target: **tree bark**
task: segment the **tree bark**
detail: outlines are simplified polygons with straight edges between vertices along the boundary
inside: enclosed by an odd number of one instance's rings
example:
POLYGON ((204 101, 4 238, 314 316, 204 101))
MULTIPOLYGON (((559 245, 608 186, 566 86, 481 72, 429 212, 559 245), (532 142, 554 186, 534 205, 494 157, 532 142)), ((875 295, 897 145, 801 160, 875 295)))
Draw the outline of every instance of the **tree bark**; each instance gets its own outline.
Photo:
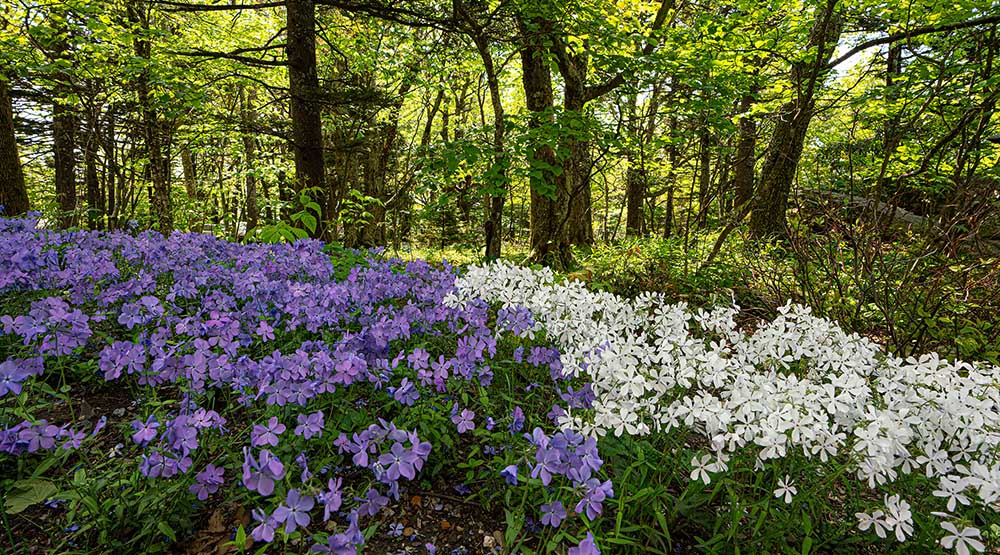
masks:
POLYGON ((172 204, 167 173, 168 161, 163 152, 162 124, 154 102, 150 76, 151 58, 151 43, 148 37, 150 26, 148 7, 145 2, 129 2, 128 7, 128 14, 131 22, 139 27, 134 42, 135 55, 142 60, 143 68, 137 77, 136 87, 141 114, 143 131, 149 166, 149 177, 152 182, 152 212, 159 231, 168 236, 173 229, 172 204))
POLYGON ((668 148, 668 159, 669 169, 667 179, 667 194, 664 223, 663 228, 663 238, 667 239, 671 237, 673 233, 674 203, 674 194, 677 177, 677 166, 679 159, 679 152, 676 142, 677 119, 675 115, 671 115, 669 119, 669 135, 671 139, 670 145, 668 148))
POLYGON ((484 66, 494 116, 493 135, 493 173, 487 196, 489 202, 484 225, 485 241, 485 259, 490 260, 498 259, 501 255, 502 237, 501 239, 503 209, 509 182, 507 171, 508 164, 505 146, 505 135, 504 112, 498 76, 484 31, 480 28, 471 30, 470 34, 477 48, 484 66))
POLYGON ((741 115, 738 125, 738 135, 734 173, 734 183, 735 195, 733 211, 737 213, 752 199, 754 187, 756 154, 756 138, 757 126, 756 119, 749 114, 754 97, 752 92, 743 95, 740 101, 739 111, 741 115))
POLYGON ((257 192, 257 180, 255 176, 256 164, 256 151, 257 143, 254 134, 254 129, 256 125, 256 114, 253 106, 256 96, 252 88, 247 91, 241 87, 240 91, 241 109, 241 133, 244 150, 246 198, 246 210, 245 214, 247 230, 252 229, 258 225, 259 215, 257 192))
POLYGON ((564 51, 555 52, 560 61, 559 68, 564 80, 564 110, 562 117, 566 118, 566 126, 571 130, 561 135, 561 146, 569 154, 563 162, 564 176, 569 197, 568 218, 566 231, 569 242, 574 245, 591 245, 593 241, 592 208, 592 198, 590 182, 591 161, 589 131, 585 107, 589 99, 586 81, 588 66, 588 59, 586 55, 570 54, 564 51))
MULTIPOLYGON (((555 151, 547 144, 539 142, 530 154, 529 167, 533 167, 530 183, 531 187, 530 222, 530 261, 547 265, 558 270, 572 266, 573 258, 565 227, 569 203, 565 172, 558 176, 548 169, 556 165, 555 151)), ((529 126, 533 131, 553 122, 554 99, 549 65, 546 57, 543 37, 537 32, 537 22, 533 22, 536 29, 531 29, 526 21, 518 19, 520 39, 519 51, 522 65, 522 81, 527 107, 530 113, 529 126)))
POLYGON ((0 74, 0 204, 3 208, 1 214, 5 217, 17 216, 26 213, 29 209, 29 200, 15 136, 12 104, 9 81, 0 74))
POLYGON ((830 69, 829 62, 843 29, 843 21, 837 10, 837 0, 827 0, 826 5, 817 9, 815 22, 810 34, 806 50, 816 52, 811 58, 792 62, 791 79, 794 97, 780 108, 761 171, 758 191, 752 210, 750 225, 751 235, 760 238, 785 236, 787 222, 786 213, 791 187, 803 149, 805 138, 814 110, 816 93, 830 69))
POLYGON ((197 186, 197 172, 194 157, 189 145, 185 144, 181 149, 180 155, 181 155, 182 168, 186 194, 189 199, 195 199, 199 198, 199 194, 197 186))
POLYGON ((86 190, 88 223, 91 229, 99 229, 103 227, 104 207, 104 199, 100 189, 97 167, 97 155, 99 139, 99 129, 101 113, 101 106, 92 106, 88 114, 86 128, 86 140, 84 150, 85 161, 84 166, 85 170, 84 174, 86 190))
POLYGON ((76 188, 75 171, 76 167, 75 152, 76 119, 71 108, 64 105, 60 99, 56 99, 53 104, 53 138, 55 181, 56 196, 60 212, 58 220, 61 228, 71 227, 75 222, 76 198, 76 188))
POLYGON ((324 233, 324 223, 329 207, 324 206, 327 195, 324 185, 324 159, 321 111, 321 98, 316 63, 315 38, 315 4, 313 0, 286 0, 287 41, 286 46, 290 93, 290 112, 292 123, 292 136, 291 147, 294 153, 296 194, 304 188, 315 188, 324 193, 311 195, 321 206, 321 213, 316 215, 318 224, 312 235, 318 237, 324 233))
MULTIPOLYGON (((629 148, 626 154, 627 169, 626 174, 626 237, 637 237, 643 235, 643 206, 647 190, 647 178, 645 168, 642 162, 641 153, 636 153, 634 148, 629 148)), ((630 136, 636 139, 640 139, 637 132, 638 104, 638 95, 633 93, 629 95, 629 105, 627 115, 629 119, 628 127, 630 131, 630 136)), ((640 143, 638 149, 644 148, 640 143)))

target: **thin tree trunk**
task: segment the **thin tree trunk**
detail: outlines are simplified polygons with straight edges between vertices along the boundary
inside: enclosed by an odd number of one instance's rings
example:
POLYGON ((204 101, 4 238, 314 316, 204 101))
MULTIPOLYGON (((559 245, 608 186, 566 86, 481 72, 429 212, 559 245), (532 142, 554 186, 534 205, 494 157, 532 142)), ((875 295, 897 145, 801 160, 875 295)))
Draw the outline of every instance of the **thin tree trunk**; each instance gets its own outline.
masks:
POLYGON ((753 92, 742 95, 739 108, 741 115, 738 126, 738 136, 734 174, 734 186, 735 192, 734 211, 739 212, 746 203, 750 201, 753 195, 755 177, 754 173, 756 157, 756 136, 757 128, 756 119, 749 114, 754 99, 753 92))
POLYGON ((101 110, 99 106, 93 106, 90 111, 87 119, 85 153, 85 177, 88 221, 90 229, 100 229, 102 226, 104 211, 103 195, 101 194, 97 168, 97 154, 99 138, 99 129, 101 110))
MULTIPOLYGON (((626 237, 637 237, 643 235, 643 205, 647 190, 647 180, 645 169, 641 159, 641 153, 635 152, 634 148, 629 148, 626 154, 627 167, 626 172, 626 237)), ((629 102, 627 116, 630 136, 638 139, 638 95, 633 93, 629 95, 629 102)), ((643 149, 641 143, 638 148, 643 149)))
POLYGON ((106 169, 106 197, 107 229, 115 229, 117 225, 117 217, 119 188, 124 184, 118 181, 119 173, 115 141, 115 107, 112 103, 107 110, 107 125, 101 141, 101 145, 104 152, 104 161, 106 169))
MULTIPOLYGON (((561 137, 564 147, 569 153, 563 165, 569 199, 567 233, 569 242, 574 245, 591 245, 593 241, 592 206, 592 195, 590 181, 591 164, 590 141, 585 134, 565 134, 561 137)), ((585 120, 586 90, 584 82, 573 79, 566 79, 564 90, 564 116, 577 120, 569 123, 571 128, 576 127, 577 132, 586 126, 585 120)), ((585 58, 578 58, 576 75, 586 75, 586 65, 585 58)))
POLYGON ((29 203, 23 171, 21 164, 15 135, 10 84, 4 76, 0 75, 0 204, 3 208, 1 214, 6 217, 16 216, 26 213, 29 209, 29 203))
POLYGON ((55 181, 56 196, 60 212, 59 221, 60 227, 69 227, 75 224, 76 196, 76 189, 75 170, 76 166, 75 151, 76 119, 71 108, 64 105, 60 98, 53 102, 53 138, 55 181))
POLYGON ((499 80, 486 37, 480 32, 474 34, 473 38, 481 57, 486 75, 494 115, 493 138, 493 147, 494 153, 492 178, 488 186, 488 194, 489 204, 484 226, 485 240, 485 259, 490 260, 499 258, 501 254, 502 215, 506 193, 510 185, 507 170, 508 163, 505 148, 505 136, 504 115, 499 80))
POLYGON ((186 144, 182 146, 180 153, 186 194, 189 199, 195 199, 199 198, 199 192, 197 186, 197 172, 193 153, 190 149, 190 145, 186 144))
POLYGON ((711 155, 712 137, 708 127, 708 122, 703 118, 701 123, 702 127, 699 136, 698 195, 698 200, 697 225, 703 228, 706 224, 711 202, 711 155))
POLYGON ((144 67, 137 77, 136 85, 142 120, 143 132, 149 164, 149 177, 152 182, 152 212, 159 230, 162 234, 167 235, 173 230, 173 217, 167 170, 168 161, 163 154, 163 142, 162 123, 154 103, 150 77, 151 55, 151 43, 148 37, 150 30, 148 7, 145 2, 139 1, 127 4, 130 21, 139 28, 134 39, 134 48, 137 58, 141 59, 144 67))
POLYGON ((669 134, 671 141, 668 151, 668 157, 669 171, 667 177, 667 195, 663 231, 663 238, 667 239, 671 237, 673 233, 674 215, 674 193, 676 184, 677 174, 676 170, 679 157, 678 149, 675 143, 677 123, 677 117, 672 115, 669 120, 669 134))
POLYGON ((241 109, 241 132, 244 151, 246 195, 246 220, 247 232, 257 226, 259 218, 259 214, 257 194, 257 181, 255 176, 256 164, 256 139, 253 131, 256 125, 256 113, 253 105, 256 97, 255 93, 252 88, 246 91, 241 87, 240 91, 241 109))

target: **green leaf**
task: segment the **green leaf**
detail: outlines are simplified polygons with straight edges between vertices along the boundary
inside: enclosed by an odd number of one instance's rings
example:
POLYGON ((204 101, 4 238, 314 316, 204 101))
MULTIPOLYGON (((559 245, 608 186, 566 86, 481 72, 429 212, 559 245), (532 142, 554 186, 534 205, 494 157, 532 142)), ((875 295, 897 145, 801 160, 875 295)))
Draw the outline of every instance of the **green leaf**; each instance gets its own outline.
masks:
POLYGON ((47 480, 35 478, 16 481, 12 486, 11 490, 7 497, 6 504, 6 511, 10 514, 18 514, 33 505, 43 502, 47 499, 51 498, 59 489, 54 484, 47 480))
POLYGON ((303 212, 300 216, 300 220, 305 227, 311 232, 315 232, 317 225, 317 219, 309 213, 303 212))
POLYGON ((167 524, 163 521, 159 521, 157 524, 157 529, 165 535, 172 541, 176 542, 176 536, 174 530, 167 524))

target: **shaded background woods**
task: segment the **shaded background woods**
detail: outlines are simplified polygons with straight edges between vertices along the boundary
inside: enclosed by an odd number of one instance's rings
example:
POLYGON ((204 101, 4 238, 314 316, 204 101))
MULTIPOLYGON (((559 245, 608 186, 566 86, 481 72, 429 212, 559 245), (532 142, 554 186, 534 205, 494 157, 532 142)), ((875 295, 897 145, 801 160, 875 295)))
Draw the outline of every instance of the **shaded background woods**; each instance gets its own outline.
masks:
POLYGON ((43 4, 14 0, 0 10, 0 201, 8 215, 40 209, 50 226, 208 231, 233 239, 279 240, 307 234, 353 247, 465 247, 495 259, 507 249, 525 259, 567 270, 582 260, 617 290, 660 288, 687 275, 717 288, 753 280, 741 301, 764 306, 790 296, 862 330, 876 332, 903 352, 956 335, 969 345, 949 344, 956 354, 995 357, 996 324, 970 313, 995 307, 999 133, 993 117, 1000 89, 996 3, 979 1, 920 4, 883 0, 774 2, 587 0, 544 2, 289 0, 268 2, 58 1, 43 4), (902 290, 929 300, 898 313, 902 290), (948 313, 940 331, 919 323, 948 313), (613 247, 626 238, 665 238, 613 247))

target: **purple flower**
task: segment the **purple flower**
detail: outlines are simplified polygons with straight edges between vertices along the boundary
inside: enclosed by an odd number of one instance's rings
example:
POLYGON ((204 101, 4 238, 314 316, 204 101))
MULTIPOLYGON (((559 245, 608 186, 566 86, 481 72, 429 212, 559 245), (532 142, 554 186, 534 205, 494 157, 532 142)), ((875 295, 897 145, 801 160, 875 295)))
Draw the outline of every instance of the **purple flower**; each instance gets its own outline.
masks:
POLYGON ((198 448, 198 432, 196 428, 189 424, 189 417, 182 415, 168 423, 166 438, 171 448, 185 455, 198 448))
POLYGON ((251 446, 258 447, 268 445, 277 447, 279 441, 278 436, 286 431, 286 426, 278 421, 278 417, 271 417, 268 421, 267 426, 263 425, 255 424, 251 433, 251 446))
POLYGON ((600 551, 595 544, 593 535, 588 530, 586 537, 581 541, 577 547, 570 548, 567 555, 600 555, 600 551))
POLYGON ((414 384, 404 377, 400 385, 393 393, 394 399, 403 404, 409 406, 413 406, 420 396, 414 384))
POLYGON ((561 501, 554 501, 549 504, 544 504, 541 506, 542 516, 541 520, 542 524, 554 527, 558 527, 567 516, 567 512, 564 507, 561 501))
POLYGON ((475 413, 468 409, 462 409, 461 413, 452 416, 451 419, 453 423, 457 425, 457 430, 459 434, 474 430, 475 426, 474 421, 475 413))
POLYGON ((420 348, 417 348, 406 358, 412 369, 418 371, 422 369, 426 369, 428 367, 429 355, 426 351, 420 348))
POLYGON ((308 415, 301 414, 296 417, 299 424, 294 431, 295 435, 310 439, 313 437, 321 437, 323 432, 324 424, 324 415, 322 411, 318 411, 308 415))
POLYGON ((144 423, 138 420, 134 420, 131 425, 135 432, 131 437, 134 443, 140 446, 145 446, 156 437, 159 423, 156 419, 155 415, 150 415, 144 423))
POLYGON ((65 450, 76 449, 80 447, 82 440, 86 438, 87 434, 83 430, 78 431, 66 430, 64 436, 69 438, 60 447, 65 450))
POLYGON ((346 534, 336 534, 328 537, 327 545, 317 544, 311 547, 311 551, 315 553, 321 553, 331 555, 357 555, 357 550, 356 546, 346 534))
POLYGON ((601 513, 603 509, 602 503, 605 499, 614 497, 612 485, 610 481, 606 481, 602 483, 597 478, 591 478, 584 484, 587 489, 585 494, 575 507, 577 513, 586 513, 587 517, 592 520, 598 517, 601 513))
POLYGON ((268 323, 264 321, 260 321, 256 330, 256 334, 265 342, 275 339, 274 330, 268 323))
POLYGON ((518 481, 518 464, 512 464, 501 470, 500 474, 509 484, 513 485, 517 485, 518 481))
POLYGON ((106 426, 107 422, 107 416, 105 415, 99 419, 90 435, 95 438, 106 426))
POLYGON ((389 503, 389 498, 380 494, 376 489, 372 488, 366 492, 366 497, 358 507, 357 511, 360 516, 364 516, 366 517, 373 516, 389 503))
POLYGON ((198 500, 205 501, 212 493, 213 495, 224 482, 223 474, 225 469, 216 467, 214 464, 208 464, 203 472, 199 472, 196 476, 196 482, 190 486, 189 491, 197 496, 198 500))
POLYGON ((199 429, 212 428, 216 428, 221 429, 227 420, 213 410, 208 410, 200 408, 190 417, 189 424, 199 429))
POLYGON ((300 495, 299 491, 295 489, 291 489, 287 493, 285 502, 278 507, 274 512, 273 516, 277 522, 285 524, 285 533, 290 534, 300 527, 307 527, 310 521, 309 511, 314 507, 315 503, 313 497, 308 495, 300 495))
POLYGON ((273 515, 268 515, 261 509, 253 509, 251 514, 256 521, 260 523, 251 532, 251 537, 256 541, 270 542, 273 541, 275 530, 280 523, 274 519, 273 515))
POLYGON ((511 414, 512 422, 509 429, 512 433, 516 433, 520 432, 523 428, 525 421, 525 416, 523 411, 520 406, 515 406, 515 407, 511 414))
POLYGON ((541 448, 536 455, 536 459, 537 463, 532 470, 531 478, 541 478, 542 484, 546 486, 550 484, 553 475, 557 475, 562 474, 565 468, 561 453, 557 449, 551 448, 541 448))
POLYGON ((385 469, 385 477, 390 480, 394 481, 398 480, 401 476, 410 480, 414 479, 416 474, 415 463, 419 457, 410 450, 404 448, 401 443, 395 442, 391 448, 389 453, 381 455, 378 460, 379 464, 385 469))
POLYGON ((254 459, 248 449, 245 449, 245 457, 242 477, 244 486, 265 496, 269 496, 273 493, 275 481, 283 478, 285 474, 284 467, 279 458, 266 449, 261 451, 257 460, 254 459))
POLYGON ((342 483, 342 478, 337 478, 336 480, 332 479, 328 480, 328 489, 317 495, 317 499, 323 504, 324 512, 324 521, 329 521, 332 514, 339 510, 342 504, 342 495, 340 490, 342 483))
POLYGON ((0 397, 5 396, 9 392, 17 396, 22 390, 22 384, 27 377, 34 375, 40 375, 42 372, 42 357, 38 357, 30 359, 19 359, 9 358, 0 364, 0 397))

